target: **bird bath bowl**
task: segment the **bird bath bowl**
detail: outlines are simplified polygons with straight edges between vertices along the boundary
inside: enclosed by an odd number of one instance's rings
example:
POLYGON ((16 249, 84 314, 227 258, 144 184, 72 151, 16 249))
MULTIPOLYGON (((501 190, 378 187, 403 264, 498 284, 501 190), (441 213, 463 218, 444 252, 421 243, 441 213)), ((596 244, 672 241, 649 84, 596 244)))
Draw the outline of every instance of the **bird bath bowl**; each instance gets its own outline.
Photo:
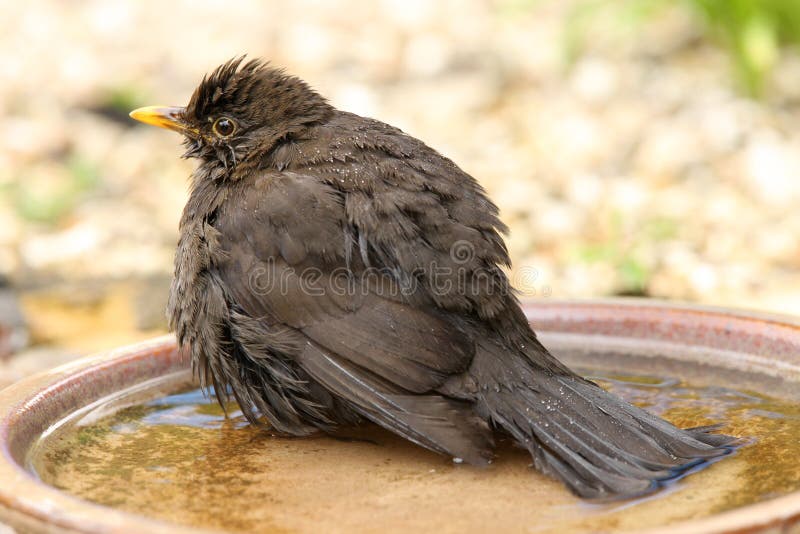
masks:
POLYGON ((618 393, 687 427, 715 419, 728 424, 724 432, 751 438, 737 453, 642 500, 597 504, 575 500, 559 483, 532 472, 526 455, 500 442, 497 459, 487 470, 457 465, 374 428, 352 429, 344 440, 325 437, 290 439, 272 437, 243 423, 233 407, 227 418, 190 383, 187 365, 170 336, 90 357, 22 381, 0 391, 0 522, 24 532, 194 532, 208 530, 308 532, 317 531, 468 531, 583 532, 611 531, 686 532, 800 532, 800 321, 751 313, 636 301, 564 302, 551 301, 526 304, 525 309, 545 345, 571 366, 581 369, 618 393))

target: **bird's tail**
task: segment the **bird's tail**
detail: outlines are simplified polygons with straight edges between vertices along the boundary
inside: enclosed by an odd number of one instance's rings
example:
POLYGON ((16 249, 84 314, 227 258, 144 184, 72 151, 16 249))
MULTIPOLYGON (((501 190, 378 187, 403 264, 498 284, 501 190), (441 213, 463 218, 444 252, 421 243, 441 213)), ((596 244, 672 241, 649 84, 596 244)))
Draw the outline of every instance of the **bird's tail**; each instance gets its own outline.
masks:
POLYGON ((560 478, 577 495, 584 498, 630 497, 648 493, 693 468, 732 451, 737 439, 728 436, 708 433, 716 426, 681 429, 658 417, 628 403, 591 382, 575 375, 562 366, 539 345, 510 354, 499 346, 486 342, 476 355, 471 374, 479 384, 478 407, 498 427, 502 428, 531 453, 535 467, 542 472, 560 478))

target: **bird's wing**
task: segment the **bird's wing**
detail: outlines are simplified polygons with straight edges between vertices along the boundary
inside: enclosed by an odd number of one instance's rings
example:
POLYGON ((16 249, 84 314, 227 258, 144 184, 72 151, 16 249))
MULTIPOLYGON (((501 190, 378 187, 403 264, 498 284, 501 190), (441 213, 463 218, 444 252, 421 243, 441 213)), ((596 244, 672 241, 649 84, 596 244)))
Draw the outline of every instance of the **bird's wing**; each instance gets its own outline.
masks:
POLYGON ((412 394, 339 356, 310 342, 304 348, 298 359, 303 368, 318 382, 330 392, 340 398, 346 399, 359 414, 415 443, 437 452, 450 455, 473 465, 485 465, 491 460, 493 444, 492 435, 487 422, 477 415, 469 403, 452 399, 438 394, 412 394))
POLYGON ((359 262, 347 254, 347 219, 342 196, 329 186, 312 177, 288 173, 278 173, 262 176, 228 203, 215 217, 214 224, 225 249, 222 261, 214 267, 214 275, 219 277, 231 303, 251 318, 259 319, 265 329, 291 328, 305 339, 295 356, 299 365, 328 391, 345 400, 362 415, 424 446, 478 463, 486 462, 491 436, 486 423, 474 415, 466 403, 441 396, 435 390, 448 378, 466 370, 474 357, 474 341, 453 322, 447 311, 430 302, 426 305, 414 295, 420 290, 400 287, 390 272, 363 265, 348 271, 348 261, 359 262))

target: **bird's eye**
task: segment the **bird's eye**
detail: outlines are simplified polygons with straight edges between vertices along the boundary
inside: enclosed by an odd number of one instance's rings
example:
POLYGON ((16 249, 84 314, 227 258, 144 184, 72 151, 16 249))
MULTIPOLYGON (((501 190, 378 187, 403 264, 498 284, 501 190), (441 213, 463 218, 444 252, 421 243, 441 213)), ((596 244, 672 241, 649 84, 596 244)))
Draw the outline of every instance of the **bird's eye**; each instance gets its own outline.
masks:
POLYGON ((233 134, 236 128, 234 121, 226 117, 221 117, 216 120, 213 125, 213 129, 214 133, 221 137, 227 137, 233 134))

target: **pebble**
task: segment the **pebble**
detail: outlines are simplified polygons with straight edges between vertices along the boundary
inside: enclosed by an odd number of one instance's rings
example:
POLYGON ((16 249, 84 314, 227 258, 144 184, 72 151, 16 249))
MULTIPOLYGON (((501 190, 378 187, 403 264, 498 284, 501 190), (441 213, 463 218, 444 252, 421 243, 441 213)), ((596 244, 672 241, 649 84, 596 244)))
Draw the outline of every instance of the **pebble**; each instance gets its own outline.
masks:
POLYGON ((177 226, 193 163, 179 159, 180 141, 166 132, 111 120, 90 110, 109 103, 107 95, 116 90, 133 105, 184 103, 203 74, 218 63, 245 51, 287 68, 323 91, 337 106, 396 124, 454 159, 489 189, 512 233, 509 242, 516 270, 511 272, 531 296, 588 297, 612 295, 625 289, 620 266, 635 263, 647 269, 646 293, 655 296, 800 314, 800 281, 800 217, 796 213, 800 198, 799 59, 790 57, 778 66, 774 93, 761 103, 737 95, 726 73, 725 56, 710 45, 676 47, 693 33, 686 20, 673 18, 654 29, 645 54, 636 42, 618 46, 607 35, 592 41, 569 69, 564 63, 560 29, 569 10, 560 3, 525 3, 526 8, 477 3, 384 0, 374 4, 346 0, 334 6, 309 0, 287 3, 198 4, 195 8, 149 0, 66 4, 50 0, 6 5, 0 40, 13 53, 0 64, 0 273, 23 289, 47 280, 56 286, 97 277, 144 281, 132 304, 142 328, 161 326, 160 310, 166 280, 170 279, 177 226), (51 221, 32 220, 20 202, 63 190, 71 206, 51 221), (65 186, 81 181, 81 172, 95 173, 96 182, 76 192, 65 186))

